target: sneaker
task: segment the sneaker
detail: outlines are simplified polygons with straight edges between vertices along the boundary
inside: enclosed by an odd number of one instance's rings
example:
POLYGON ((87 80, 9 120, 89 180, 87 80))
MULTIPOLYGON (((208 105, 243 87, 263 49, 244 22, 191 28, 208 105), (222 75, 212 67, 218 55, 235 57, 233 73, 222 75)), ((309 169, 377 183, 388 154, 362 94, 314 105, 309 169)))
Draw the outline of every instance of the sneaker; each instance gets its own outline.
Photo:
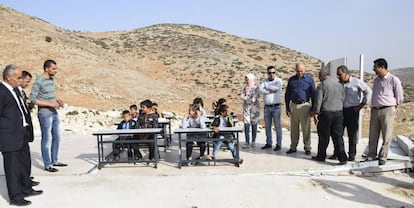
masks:
POLYGON ((273 151, 277 151, 281 150, 281 146, 280 145, 276 145, 276 146, 273 150, 273 151))
POLYGON ((261 149, 267 149, 272 147, 273 146, 269 144, 265 144, 262 148, 261 146, 261 149))
POLYGON ((242 148, 250 148, 250 144, 248 143, 244 143, 242 146, 242 148))
POLYGON ((204 160, 212 160, 212 156, 208 155, 205 155, 204 158, 204 160))
POLYGON ((255 141, 252 141, 251 146, 252 147, 256 147, 255 141))

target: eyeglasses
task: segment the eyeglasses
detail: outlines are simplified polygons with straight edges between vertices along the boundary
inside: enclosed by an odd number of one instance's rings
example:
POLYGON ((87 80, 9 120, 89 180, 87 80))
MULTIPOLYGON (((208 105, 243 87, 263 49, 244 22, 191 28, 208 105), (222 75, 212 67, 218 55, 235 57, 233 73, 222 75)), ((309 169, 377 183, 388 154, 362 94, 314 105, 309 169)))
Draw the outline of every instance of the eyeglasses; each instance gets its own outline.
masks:
POLYGON ((271 74, 275 74, 277 72, 268 72, 266 73, 270 75, 271 74))

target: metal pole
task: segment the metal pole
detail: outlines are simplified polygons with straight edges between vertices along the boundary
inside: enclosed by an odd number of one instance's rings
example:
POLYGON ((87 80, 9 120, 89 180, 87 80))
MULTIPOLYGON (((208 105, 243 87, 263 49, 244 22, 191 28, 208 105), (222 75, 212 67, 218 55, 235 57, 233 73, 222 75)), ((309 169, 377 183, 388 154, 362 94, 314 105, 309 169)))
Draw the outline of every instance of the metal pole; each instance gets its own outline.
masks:
MULTIPOLYGON (((361 109, 359 113, 359 117, 358 130, 357 141, 356 143, 358 144, 362 137, 362 123, 363 113, 363 109, 361 109)), ((360 61, 359 65, 360 71, 360 78, 363 82, 364 80, 364 56, 362 53, 360 56, 360 61)))

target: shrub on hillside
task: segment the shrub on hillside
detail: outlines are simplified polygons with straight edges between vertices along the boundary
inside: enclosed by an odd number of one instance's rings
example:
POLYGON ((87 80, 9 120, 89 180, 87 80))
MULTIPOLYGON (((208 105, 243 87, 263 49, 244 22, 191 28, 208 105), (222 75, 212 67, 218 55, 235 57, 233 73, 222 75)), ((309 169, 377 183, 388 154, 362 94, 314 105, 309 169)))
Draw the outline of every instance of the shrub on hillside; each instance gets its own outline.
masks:
POLYGON ((46 42, 51 42, 52 40, 53 39, 49 36, 46 36, 45 39, 46 42))

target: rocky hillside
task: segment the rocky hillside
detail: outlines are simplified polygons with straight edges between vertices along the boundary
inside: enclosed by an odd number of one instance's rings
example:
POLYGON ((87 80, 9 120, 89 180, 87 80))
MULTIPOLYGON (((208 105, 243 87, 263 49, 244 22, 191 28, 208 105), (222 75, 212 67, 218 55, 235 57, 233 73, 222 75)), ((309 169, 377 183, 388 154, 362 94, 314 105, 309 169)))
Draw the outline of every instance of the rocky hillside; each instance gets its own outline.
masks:
POLYGON ((0 56, 0 66, 13 62, 36 74, 42 73, 43 60, 50 58, 55 59, 58 63, 59 71, 56 79, 59 96, 71 105, 107 110, 125 108, 131 104, 147 98, 157 101, 163 109, 171 111, 187 111, 184 106, 197 96, 201 96, 209 107, 209 103, 221 97, 226 97, 233 106, 240 106, 239 92, 243 83, 245 73, 252 72, 261 78, 265 77, 265 67, 269 65, 276 65, 281 77, 285 78, 293 74, 293 67, 296 62, 304 62, 307 66, 309 72, 315 73, 321 64, 320 60, 302 53, 272 43, 239 37, 229 34, 195 25, 178 25, 170 24, 156 25, 129 31, 98 33, 83 33, 71 31, 56 27, 40 19, 22 14, 6 7, 0 6, 0 34, 2 38, 0 46, 3 50, 0 56))
MULTIPOLYGON (((294 64, 302 61, 307 67, 308 72, 316 76, 322 64, 321 60, 294 50, 272 43, 240 37, 200 26, 192 25, 169 24, 155 25, 130 31, 121 31, 101 33, 88 33, 71 31, 57 27, 38 18, 29 16, 0 5, 0 67, 4 68, 6 64, 14 63, 36 75, 42 73, 42 64, 47 59, 57 60, 59 70, 56 80, 58 96, 75 109, 69 108, 65 110, 63 121, 66 125, 77 127, 67 129, 85 129, 111 126, 114 119, 119 119, 120 110, 144 99, 150 99, 157 102, 162 110, 183 114, 188 104, 197 96, 203 97, 208 110, 211 102, 221 97, 226 98, 236 113, 241 113, 240 90, 246 73, 252 72, 262 79, 266 77, 265 68, 269 65, 276 65, 279 76, 283 78, 285 86, 288 77, 294 74, 294 64)), ((414 121, 411 104, 406 103, 397 121, 396 133, 406 133, 413 135, 412 125, 414 121)), ((406 101, 413 97, 414 93, 408 93, 411 85, 405 85, 406 101)), ((284 116, 282 125, 289 126, 288 119, 284 116)), ((366 76, 370 83, 374 76, 366 76)), ((366 125, 369 118, 365 116, 366 125)), ((399 77, 409 77, 404 74, 399 77)))
POLYGON ((392 73, 399 77, 402 83, 404 89, 404 93, 405 101, 408 102, 413 102, 414 100, 414 68, 410 67, 412 68, 405 68, 395 69, 390 72, 392 73))

